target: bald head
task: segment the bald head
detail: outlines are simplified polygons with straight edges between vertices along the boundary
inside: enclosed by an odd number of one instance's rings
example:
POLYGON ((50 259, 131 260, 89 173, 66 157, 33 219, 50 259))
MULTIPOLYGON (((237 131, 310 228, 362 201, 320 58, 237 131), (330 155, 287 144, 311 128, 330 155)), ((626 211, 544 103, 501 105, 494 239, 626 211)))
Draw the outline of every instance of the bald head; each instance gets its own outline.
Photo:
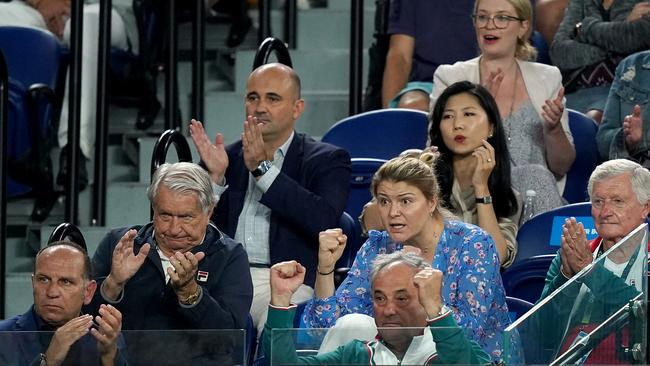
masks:
POLYGON ((288 83, 289 89, 292 93, 295 101, 301 98, 301 82, 299 77, 295 70, 288 66, 280 63, 269 63, 260 66, 251 72, 248 80, 250 84, 251 79, 259 77, 272 78, 275 80, 288 83))

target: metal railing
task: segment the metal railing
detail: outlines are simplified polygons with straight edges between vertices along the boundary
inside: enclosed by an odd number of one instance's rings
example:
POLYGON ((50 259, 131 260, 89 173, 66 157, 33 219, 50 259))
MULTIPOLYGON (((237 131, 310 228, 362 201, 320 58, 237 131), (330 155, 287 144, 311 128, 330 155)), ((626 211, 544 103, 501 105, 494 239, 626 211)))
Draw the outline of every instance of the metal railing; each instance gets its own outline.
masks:
POLYGON ((70 21, 71 25, 70 42, 70 63, 68 93, 69 98, 68 129, 67 133, 68 137, 68 153, 67 160, 68 172, 65 192, 66 196, 65 213, 66 221, 76 224, 78 223, 78 214, 79 194, 78 179, 80 148, 79 140, 80 134, 80 108, 81 98, 79 85, 81 84, 82 44, 83 22, 83 0, 72 0, 71 5, 71 16, 70 21))
POLYGON ((65 222, 60 224, 53 230, 48 239, 47 242, 48 245, 57 241, 68 240, 82 247, 86 252, 88 251, 86 242, 84 237, 79 228, 75 225, 70 223, 65 222))
POLYGON ((203 0, 195 0, 195 4, 193 21, 192 68, 192 104, 191 117, 199 120, 204 121, 204 78, 205 32, 205 6, 203 0))
POLYGON ((260 66, 267 63, 272 53, 275 53, 278 61, 280 63, 290 67, 293 67, 291 58, 288 50, 285 44, 280 40, 276 38, 270 37, 264 40, 260 45, 255 55, 252 69, 254 70, 260 66))
POLYGON ((111 38, 111 28, 112 0, 102 0, 100 3, 100 14, 99 25, 100 29, 99 38, 99 47, 97 77, 97 97, 96 120, 95 157, 93 194, 92 205, 92 213, 91 224, 101 226, 105 225, 106 215, 107 165, 108 121, 108 92, 109 88, 107 75, 108 69, 108 56, 110 52, 111 38))
POLYGON ((364 14, 363 7, 363 0, 351 0, 350 45, 350 61, 349 66, 350 70, 349 89, 349 115, 355 115, 362 112, 362 106, 363 102, 362 97, 363 89, 362 91, 363 52, 363 18, 364 14))
MULTIPOLYGON (((190 148, 186 138, 178 130, 170 129, 162 133, 154 146, 151 163, 151 178, 160 165, 164 164, 166 160, 168 150, 172 145, 176 148, 177 157, 179 162, 192 162, 192 156, 190 148)), ((151 208, 150 215, 153 218, 153 211, 151 208)))
POLYGON ((8 160, 7 156, 8 148, 8 86, 8 71, 4 56, 0 49, 0 319, 4 319, 5 315, 6 271, 5 265, 6 257, 7 221, 7 166, 8 160))

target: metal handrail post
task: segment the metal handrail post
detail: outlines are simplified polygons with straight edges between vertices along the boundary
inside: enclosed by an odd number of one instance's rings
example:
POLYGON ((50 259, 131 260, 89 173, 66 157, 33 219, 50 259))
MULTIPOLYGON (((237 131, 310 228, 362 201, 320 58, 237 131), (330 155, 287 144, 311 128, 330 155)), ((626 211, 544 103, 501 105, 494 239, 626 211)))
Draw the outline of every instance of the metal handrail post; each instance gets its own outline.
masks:
POLYGON ((2 52, 0 49, 0 319, 5 319, 6 270, 5 266, 6 260, 7 218, 7 177, 8 171, 7 167, 8 159, 7 157, 8 147, 8 72, 6 62, 2 52))
POLYGON ((193 41, 192 50, 194 56, 192 62, 192 106, 191 117, 203 121, 205 126, 204 113, 204 75, 205 41, 205 16, 206 10, 203 0, 195 0, 195 12, 193 22, 193 41))
POLYGON ((261 44, 266 38, 271 36, 271 28, 270 21, 271 17, 270 6, 270 0, 258 0, 259 21, 258 38, 258 44, 261 44))
POLYGON ((80 130, 80 108, 81 96, 80 92, 81 78, 82 54, 83 18, 83 0, 72 0, 71 5, 71 16, 70 21, 71 25, 70 48, 70 75, 68 89, 69 102, 68 139, 68 172, 66 188, 66 200, 65 211, 66 221, 78 225, 78 216, 79 192, 78 185, 79 155, 80 146, 79 142, 80 130))
POLYGON ((168 22, 167 26, 168 36, 168 50, 166 62, 165 97, 165 129, 177 129, 177 120, 176 115, 178 107, 177 102, 177 35, 176 12, 176 0, 168 0, 168 22))
POLYGON ((94 178, 91 225, 105 226, 106 216, 107 160, 108 120, 108 92, 109 88, 107 75, 108 69, 108 56, 110 51, 111 37, 111 28, 112 0, 102 0, 100 3, 99 46, 97 77, 97 100, 96 119, 97 121, 96 132, 94 178))
POLYGON ((284 25, 284 40, 288 43, 288 48, 293 49, 297 47, 297 0, 285 0, 284 25))
POLYGON ((351 0, 351 7, 350 36, 350 62, 349 107, 349 115, 356 115, 362 111, 362 93, 363 49, 363 0, 351 0))

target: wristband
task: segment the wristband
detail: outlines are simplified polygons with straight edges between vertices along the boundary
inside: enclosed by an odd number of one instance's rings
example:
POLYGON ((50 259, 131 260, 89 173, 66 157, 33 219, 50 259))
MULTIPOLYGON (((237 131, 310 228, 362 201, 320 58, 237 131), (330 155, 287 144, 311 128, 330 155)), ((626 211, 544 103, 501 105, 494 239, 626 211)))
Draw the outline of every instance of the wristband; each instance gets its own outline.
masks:
POLYGON ((323 276, 326 276, 332 274, 335 270, 335 268, 334 268, 330 271, 326 273, 321 272, 318 268, 318 265, 317 268, 317 273, 323 276))

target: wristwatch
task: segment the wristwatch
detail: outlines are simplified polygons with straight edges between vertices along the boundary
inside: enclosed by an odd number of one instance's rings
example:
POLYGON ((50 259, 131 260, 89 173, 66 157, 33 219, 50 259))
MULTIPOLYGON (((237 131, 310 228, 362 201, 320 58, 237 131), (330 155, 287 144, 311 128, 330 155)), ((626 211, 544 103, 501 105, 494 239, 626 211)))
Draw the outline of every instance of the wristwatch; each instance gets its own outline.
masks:
POLYGON ((192 306, 190 305, 194 305, 197 303, 202 292, 202 290, 201 286, 197 286, 199 287, 195 293, 180 301, 182 304, 192 306))
POLYGON ((272 163, 268 160, 264 160, 259 163, 259 164, 256 169, 251 172, 254 178, 260 177, 270 170, 272 163))
POLYGON ((485 204, 492 204, 492 197, 490 196, 486 196, 482 197, 477 197, 475 201, 476 203, 485 204))
POLYGON ((576 38, 579 36, 582 26, 582 22, 579 22, 575 24, 573 31, 573 37, 576 38))

